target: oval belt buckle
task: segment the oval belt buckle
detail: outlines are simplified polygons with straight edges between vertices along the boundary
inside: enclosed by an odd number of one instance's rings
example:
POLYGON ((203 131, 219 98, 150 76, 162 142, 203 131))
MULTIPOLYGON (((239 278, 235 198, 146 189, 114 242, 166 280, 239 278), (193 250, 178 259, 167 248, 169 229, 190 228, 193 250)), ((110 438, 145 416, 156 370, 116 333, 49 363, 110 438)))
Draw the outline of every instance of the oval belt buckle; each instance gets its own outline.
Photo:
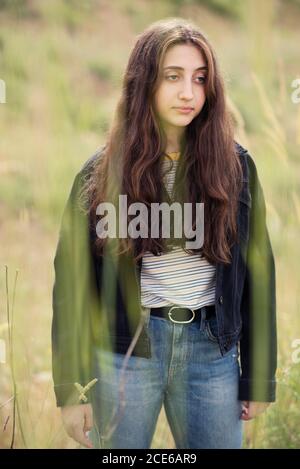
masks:
POLYGON ((183 324, 192 322, 195 317, 195 313, 194 310, 185 307, 186 309, 190 309, 193 315, 191 319, 186 321, 178 321, 174 320, 171 316, 171 313, 173 309, 182 309, 182 307, 174 306, 173 307, 172 306, 168 312, 169 319, 174 323, 181 323, 183 324))

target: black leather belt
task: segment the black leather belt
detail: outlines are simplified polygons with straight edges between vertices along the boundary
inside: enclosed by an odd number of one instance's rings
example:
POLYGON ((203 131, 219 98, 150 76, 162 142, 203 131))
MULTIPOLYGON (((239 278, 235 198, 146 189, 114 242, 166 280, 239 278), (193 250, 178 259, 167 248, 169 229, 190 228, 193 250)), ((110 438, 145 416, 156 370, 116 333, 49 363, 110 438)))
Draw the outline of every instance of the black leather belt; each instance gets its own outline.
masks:
POLYGON ((196 310, 186 307, 182 307, 174 305, 172 306, 167 306, 155 308, 151 308, 150 315, 151 315, 163 318, 168 319, 172 322, 177 323, 190 323, 201 319, 201 314, 202 316, 201 310, 205 309, 206 316, 205 314, 206 319, 209 319, 215 315, 215 305, 211 305, 205 306, 196 310))

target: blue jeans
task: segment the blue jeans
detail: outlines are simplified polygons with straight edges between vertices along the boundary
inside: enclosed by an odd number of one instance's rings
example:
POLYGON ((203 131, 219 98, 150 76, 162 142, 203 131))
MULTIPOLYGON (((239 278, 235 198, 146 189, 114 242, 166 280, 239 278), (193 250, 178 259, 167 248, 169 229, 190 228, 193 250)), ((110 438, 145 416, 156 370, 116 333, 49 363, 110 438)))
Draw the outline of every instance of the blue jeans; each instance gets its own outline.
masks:
POLYGON ((206 319, 204 315, 195 322, 187 324, 175 324, 167 319, 147 315, 146 326, 151 342, 151 358, 130 356, 125 372, 121 377, 122 365, 125 355, 103 350, 99 348, 95 349, 95 376, 99 379, 92 392, 93 398, 94 427, 89 436, 96 448, 150 448, 158 417, 163 405, 177 448, 199 449, 204 448, 240 448, 242 444, 242 436, 241 403, 238 399, 238 384, 240 372, 238 348, 237 344, 222 357, 216 337, 216 318, 206 319))

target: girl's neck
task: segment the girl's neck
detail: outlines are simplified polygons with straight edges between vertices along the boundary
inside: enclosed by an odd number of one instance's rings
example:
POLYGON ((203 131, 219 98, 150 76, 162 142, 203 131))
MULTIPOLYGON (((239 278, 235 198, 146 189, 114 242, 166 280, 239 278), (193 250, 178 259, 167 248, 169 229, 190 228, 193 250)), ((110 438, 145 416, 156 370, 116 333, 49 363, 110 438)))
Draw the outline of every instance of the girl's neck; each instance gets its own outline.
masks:
POLYGON ((179 151, 180 150, 176 149, 167 148, 166 151, 167 154, 172 153, 178 153, 179 151))

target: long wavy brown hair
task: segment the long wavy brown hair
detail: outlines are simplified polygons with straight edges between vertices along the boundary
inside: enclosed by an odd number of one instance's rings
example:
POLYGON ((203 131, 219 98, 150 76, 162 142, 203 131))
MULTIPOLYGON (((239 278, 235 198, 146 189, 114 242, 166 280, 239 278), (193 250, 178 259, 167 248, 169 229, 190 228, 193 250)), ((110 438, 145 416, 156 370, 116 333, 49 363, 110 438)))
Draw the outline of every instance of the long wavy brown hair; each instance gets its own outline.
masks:
MULTIPOLYGON (((91 229, 95 231, 99 217, 96 213, 97 206, 102 202, 112 201, 116 207, 119 194, 127 195, 128 205, 134 202, 143 202, 149 208, 151 203, 165 201, 165 194, 162 188, 162 158, 165 154, 167 140, 166 135, 153 108, 153 98, 158 86, 164 57, 168 48, 178 44, 191 44, 200 49, 208 69, 205 84, 206 101, 201 111, 186 128, 180 144, 180 158, 175 183, 175 200, 181 202, 204 202, 204 243, 201 249, 187 250, 190 254, 201 252, 210 263, 222 262, 228 264, 231 260, 230 248, 237 239, 237 219, 238 197, 242 182, 242 169, 235 145, 231 118, 227 109, 223 82, 219 70, 215 54, 207 39, 192 22, 179 18, 168 18, 152 24, 139 35, 130 55, 123 79, 122 93, 116 108, 112 124, 107 134, 107 140, 101 155, 96 161, 90 175, 85 184, 83 191, 88 200, 88 211, 91 229)), ((155 255, 168 251, 168 247, 160 232, 160 238, 126 238, 118 239, 118 253, 132 253, 136 263, 148 250, 155 255)), ((106 240, 95 236, 93 242, 93 248, 97 255, 103 255, 106 240)), ((195 229, 195 212, 192 225, 195 229)))

